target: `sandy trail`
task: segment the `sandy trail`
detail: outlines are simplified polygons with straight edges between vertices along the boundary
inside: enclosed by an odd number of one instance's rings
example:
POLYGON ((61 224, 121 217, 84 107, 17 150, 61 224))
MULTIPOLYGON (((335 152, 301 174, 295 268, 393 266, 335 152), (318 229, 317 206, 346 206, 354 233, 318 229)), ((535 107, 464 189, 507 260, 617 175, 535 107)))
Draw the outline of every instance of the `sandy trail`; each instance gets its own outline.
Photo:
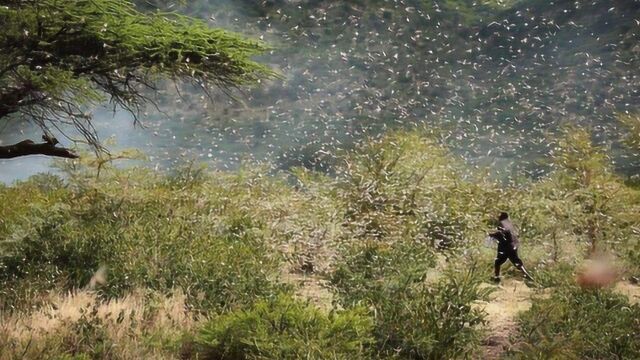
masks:
POLYGON ((332 294, 325 284, 326 284, 326 280, 322 279, 322 277, 316 274, 288 273, 283 276, 284 281, 294 285, 296 289, 295 293, 299 298, 304 299, 324 310, 328 311, 332 311, 333 296, 332 294))
MULTIPOLYGON (((499 359, 503 355, 505 351, 511 347, 510 336, 515 335, 518 330, 516 321, 518 313, 528 310, 531 305, 531 301, 532 289, 528 287, 523 281, 512 279, 506 279, 498 286, 488 302, 479 302, 478 306, 482 307, 487 313, 487 319, 488 323, 485 329, 486 335, 482 343, 481 352, 477 358, 480 359, 499 359)), ((626 282, 622 281, 615 284, 614 291, 627 296, 631 303, 640 303, 640 287, 626 282)))
POLYGON ((498 359, 510 347, 510 341, 509 337, 513 335, 517 332, 517 326, 516 319, 519 312, 528 310, 531 305, 530 298, 532 291, 523 281, 512 279, 504 279, 500 285, 496 287, 496 291, 491 295, 491 299, 487 302, 479 302, 479 306, 483 308, 487 313, 486 337, 482 341, 481 353, 479 354, 478 359, 498 359))

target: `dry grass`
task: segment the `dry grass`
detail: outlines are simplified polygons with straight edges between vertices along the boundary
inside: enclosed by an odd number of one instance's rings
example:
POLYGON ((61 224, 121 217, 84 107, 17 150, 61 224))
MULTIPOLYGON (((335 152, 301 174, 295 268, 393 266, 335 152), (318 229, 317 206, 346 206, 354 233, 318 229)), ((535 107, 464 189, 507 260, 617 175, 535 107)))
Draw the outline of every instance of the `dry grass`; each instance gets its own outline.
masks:
POLYGON ((185 296, 177 292, 172 296, 164 297, 137 292, 122 298, 108 302, 100 302, 93 291, 84 290, 73 293, 53 295, 47 305, 31 312, 14 314, 0 313, 0 359, 35 358, 46 358, 48 354, 60 354, 65 353, 71 355, 82 353, 85 348, 94 346, 97 344, 83 344, 85 340, 96 343, 95 339, 91 339, 92 334, 103 340, 107 340, 108 348, 100 351, 108 357, 118 359, 150 358, 167 358, 175 348, 171 350, 171 342, 178 342, 184 332, 194 328, 197 323, 196 318, 185 309, 185 296))
POLYGON ((635 304, 640 304, 640 286, 632 284, 626 281, 622 281, 615 284, 614 291, 620 294, 627 296, 629 299, 630 303, 635 304))
POLYGON ((305 300, 318 307, 327 311, 331 311, 333 308, 333 295, 326 285, 326 281, 319 276, 314 274, 294 273, 284 273, 282 277, 283 281, 293 285, 296 289, 295 294, 297 298, 305 300))

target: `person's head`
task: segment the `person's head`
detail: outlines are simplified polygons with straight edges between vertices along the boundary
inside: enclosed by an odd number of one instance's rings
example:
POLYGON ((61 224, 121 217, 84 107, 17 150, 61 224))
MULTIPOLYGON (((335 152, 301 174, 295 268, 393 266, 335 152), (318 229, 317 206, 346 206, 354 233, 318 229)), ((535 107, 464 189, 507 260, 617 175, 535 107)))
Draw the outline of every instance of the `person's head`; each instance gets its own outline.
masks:
POLYGON ((505 220, 509 218, 508 214, 505 212, 501 212, 499 216, 499 221, 501 221, 505 220))

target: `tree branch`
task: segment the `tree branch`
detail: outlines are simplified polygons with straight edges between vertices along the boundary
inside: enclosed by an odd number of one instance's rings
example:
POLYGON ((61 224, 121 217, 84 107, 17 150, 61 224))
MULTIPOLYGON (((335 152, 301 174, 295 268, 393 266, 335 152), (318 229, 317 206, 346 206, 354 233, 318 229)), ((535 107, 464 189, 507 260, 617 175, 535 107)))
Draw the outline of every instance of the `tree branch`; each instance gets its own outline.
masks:
POLYGON ((40 143, 36 143, 31 140, 25 140, 15 144, 6 146, 0 146, 0 159, 7 159, 29 155, 43 155, 74 159, 80 157, 69 149, 61 147, 57 147, 52 143, 48 142, 40 143))
POLYGON ((27 83, 20 87, 12 87, 2 88, 3 92, 0 92, 0 119, 8 115, 19 111, 20 107, 23 106, 22 102, 31 94, 34 89, 27 83))

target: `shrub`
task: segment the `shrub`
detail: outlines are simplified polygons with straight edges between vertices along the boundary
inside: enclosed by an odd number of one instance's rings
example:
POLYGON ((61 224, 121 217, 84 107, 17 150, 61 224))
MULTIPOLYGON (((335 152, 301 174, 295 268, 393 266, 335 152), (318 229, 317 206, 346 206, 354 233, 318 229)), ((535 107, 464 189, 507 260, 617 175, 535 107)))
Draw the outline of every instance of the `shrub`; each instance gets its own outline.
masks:
POLYGON ((556 289, 549 298, 534 299, 531 309, 521 315, 519 335, 522 345, 510 355, 515 358, 565 358, 588 359, 631 359, 640 358, 640 304, 630 304, 627 297, 605 290, 585 290, 575 287, 561 287, 556 289))
MULTIPOLYGON (((525 262, 542 287, 567 287, 572 283, 572 264, 579 263, 584 249, 596 243, 625 257, 628 275, 638 274, 637 217, 640 192, 599 167, 601 163, 581 160, 592 153, 583 135, 586 151, 572 151, 572 141, 564 141, 567 153, 557 153, 557 172, 541 181, 527 181, 516 186, 503 185, 465 172, 441 146, 417 133, 397 133, 369 143, 341 159, 335 178, 300 168, 293 169, 289 178, 260 169, 243 168, 232 172, 209 172, 191 167, 169 176, 139 169, 115 170, 104 166, 98 179, 81 168, 68 169, 65 180, 43 175, 10 187, 0 186, 0 202, 12 205, 0 207, 0 310, 27 309, 56 291, 63 292, 94 284, 102 300, 117 298, 139 288, 159 296, 177 291, 185 294, 192 318, 205 312, 215 319, 207 327, 213 331, 198 344, 185 343, 184 354, 225 352, 250 357, 276 356, 413 358, 418 359, 468 357, 475 351, 484 314, 471 305, 489 292, 480 288, 480 277, 488 276, 495 251, 478 251, 477 247, 500 209, 511 213, 522 233, 525 262), (327 315, 284 295, 291 287, 279 282, 285 259, 293 264, 287 268, 314 274, 300 282, 299 294, 309 294, 320 274, 329 275, 337 306, 348 310, 327 315), (370 331, 346 336, 351 345, 327 343, 328 335, 298 338, 306 327, 323 335, 343 322, 348 329, 363 329, 365 320, 372 322, 370 331), (267 327, 277 314, 291 319, 293 325, 280 328, 274 343, 247 325, 250 320, 267 327), (482 256, 487 268, 482 273, 468 264, 482 256), (259 348, 245 340, 260 338, 259 348), (440 259, 454 263, 450 267, 438 264, 440 259), (320 353, 320 344, 330 350, 327 354, 320 353), (589 169, 591 176, 577 176, 589 169)), ((544 336, 519 350, 526 355, 539 351, 580 356, 573 336, 544 336)), ((115 339, 100 332, 105 323, 95 323, 94 331, 79 332, 91 340, 89 344, 78 341, 77 353, 112 354, 115 339)), ((175 355, 181 336, 145 333, 142 339, 175 355)), ((619 326, 638 326, 631 322, 619 326)))
POLYGON ((374 303, 384 300, 375 296, 386 296, 385 292, 393 290, 386 288, 396 285, 400 287, 406 286, 424 281, 428 273, 434 268, 436 261, 433 251, 418 242, 412 242, 408 241, 389 244, 373 240, 349 244, 342 248, 343 256, 331 275, 331 282, 341 304, 349 305, 361 302, 374 303))
POLYGON ((64 200, 56 198, 45 206, 37 202, 27 209, 14 225, 9 235, 15 239, 5 243, 0 257, 1 307, 30 306, 26 299, 35 300, 37 294, 56 288, 62 291, 87 286, 98 269, 106 268, 106 281, 98 287, 105 298, 118 297, 135 288, 146 288, 168 293, 179 287, 188 297, 191 305, 203 310, 220 310, 251 303, 257 298, 281 292, 285 288, 277 282, 280 260, 267 239, 264 223, 247 208, 239 195, 237 199, 213 197, 223 189, 228 189, 228 196, 233 196, 234 187, 249 187, 245 177, 239 175, 215 180, 198 178, 198 182, 184 183, 188 180, 169 180, 138 170, 127 170, 98 181, 72 180, 64 200))
POLYGON ((345 210, 345 226, 348 230, 347 238, 370 239, 390 241, 405 237, 418 237, 424 239, 433 247, 446 248, 463 247, 471 234, 482 228, 484 215, 493 209, 489 202, 493 186, 485 182, 475 183, 467 179, 461 162, 430 137, 416 132, 393 134, 367 144, 345 158, 346 166, 338 170, 340 177, 339 194, 345 210))
POLYGON ((537 284, 544 288, 563 286, 567 286, 575 281, 574 270, 577 265, 563 262, 551 263, 550 264, 542 263, 532 268, 534 275, 536 285, 537 284))
POLYGON ((331 278, 339 304, 347 308, 354 306, 367 306, 375 318, 375 336, 378 355, 382 357, 395 356, 418 359, 433 359, 461 357, 471 354, 479 342, 477 325, 484 323, 484 315, 480 310, 470 307, 474 301, 486 298, 490 290, 479 288, 481 281, 474 268, 467 270, 446 270, 435 283, 426 281, 435 263, 434 258, 424 247, 409 242, 390 245, 373 242, 366 245, 354 245, 349 256, 338 265, 331 278))
POLYGON ((204 325, 195 341, 201 359, 325 359, 369 359, 368 346, 371 341, 372 321, 361 308, 356 308, 327 314, 309 304, 282 294, 274 299, 259 302, 250 308, 236 311, 214 318, 204 325))

